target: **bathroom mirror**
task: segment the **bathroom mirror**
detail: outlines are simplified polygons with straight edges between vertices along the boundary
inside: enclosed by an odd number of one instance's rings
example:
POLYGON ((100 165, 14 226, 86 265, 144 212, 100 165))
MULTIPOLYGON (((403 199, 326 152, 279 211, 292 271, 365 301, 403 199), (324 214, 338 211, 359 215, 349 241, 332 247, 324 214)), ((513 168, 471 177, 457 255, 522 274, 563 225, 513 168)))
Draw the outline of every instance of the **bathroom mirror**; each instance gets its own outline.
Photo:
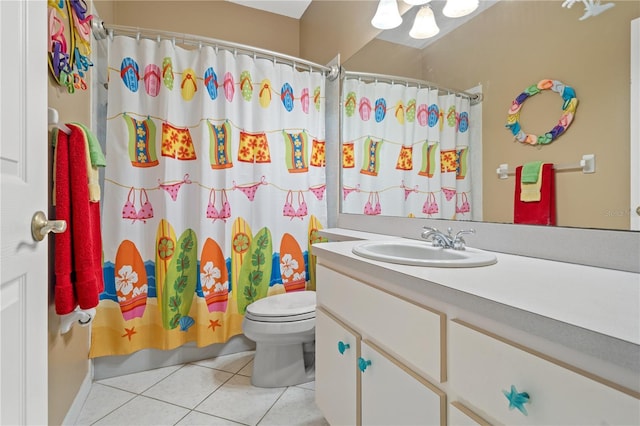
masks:
MULTIPOLYGON (((587 174, 578 169, 556 172, 556 198, 557 226, 619 230, 630 230, 630 215, 637 215, 630 208, 630 124, 629 119, 630 29, 632 20, 640 16, 640 1, 615 1, 615 6, 599 15, 580 20, 584 12, 583 2, 578 2, 570 9, 561 7, 562 2, 518 1, 502 0, 423 48, 400 46, 384 40, 384 33, 343 62, 345 70, 399 76, 435 82, 442 86, 466 90, 481 84, 483 95, 481 124, 471 120, 471 126, 481 125, 482 138, 480 186, 473 189, 482 193, 482 222, 513 223, 515 175, 500 179, 495 170, 502 164, 508 164, 510 170, 531 161, 540 161, 563 165, 578 165, 584 154, 593 154, 596 161, 595 173, 587 174), (578 105, 573 123, 557 140, 545 146, 531 146, 516 141, 505 125, 511 102, 526 88, 544 79, 558 80, 576 89, 578 105)), ((526 133, 543 134, 556 125, 562 112, 562 98, 548 90, 527 100, 521 111, 520 121, 526 133)), ((433 1, 432 6, 438 23, 448 20, 441 12, 442 2, 433 1)), ((412 22, 416 11, 410 10, 404 17, 412 22)), ((430 217, 420 212, 415 217, 430 217)), ((364 212, 340 211, 351 214, 364 212)))

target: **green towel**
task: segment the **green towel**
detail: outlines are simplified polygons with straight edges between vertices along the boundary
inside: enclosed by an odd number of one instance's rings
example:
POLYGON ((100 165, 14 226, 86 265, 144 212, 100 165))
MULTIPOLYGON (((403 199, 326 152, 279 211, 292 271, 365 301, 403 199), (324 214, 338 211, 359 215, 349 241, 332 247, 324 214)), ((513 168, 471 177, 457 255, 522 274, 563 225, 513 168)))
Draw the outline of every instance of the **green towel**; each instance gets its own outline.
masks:
POLYGON ((89 152, 91 160, 92 167, 106 167, 106 159, 103 153, 98 140, 96 136, 84 125, 75 121, 74 124, 82 128, 85 133, 87 137, 89 148, 89 152))
POLYGON ((530 162, 523 165, 521 173, 521 183, 523 184, 532 183, 536 183, 538 179, 540 173, 540 169, 542 165, 542 161, 536 161, 534 162, 530 162))

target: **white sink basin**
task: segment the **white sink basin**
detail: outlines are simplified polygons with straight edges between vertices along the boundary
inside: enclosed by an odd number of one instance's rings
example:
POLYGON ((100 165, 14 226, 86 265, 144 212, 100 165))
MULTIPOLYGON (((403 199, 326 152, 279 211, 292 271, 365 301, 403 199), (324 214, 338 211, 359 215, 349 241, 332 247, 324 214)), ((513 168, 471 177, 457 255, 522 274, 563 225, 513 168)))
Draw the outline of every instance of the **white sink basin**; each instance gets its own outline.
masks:
POLYGON ((352 252, 359 256, 374 260, 406 265, 436 267, 445 267, 456 268, 486 266, 497 262, 496 256, 492 253, 468 247, 464 250, 445 249, 433 246, 428 242, 405 240, 386 240, 384 241, 370 241, 358 244, 352 248, 352 252))

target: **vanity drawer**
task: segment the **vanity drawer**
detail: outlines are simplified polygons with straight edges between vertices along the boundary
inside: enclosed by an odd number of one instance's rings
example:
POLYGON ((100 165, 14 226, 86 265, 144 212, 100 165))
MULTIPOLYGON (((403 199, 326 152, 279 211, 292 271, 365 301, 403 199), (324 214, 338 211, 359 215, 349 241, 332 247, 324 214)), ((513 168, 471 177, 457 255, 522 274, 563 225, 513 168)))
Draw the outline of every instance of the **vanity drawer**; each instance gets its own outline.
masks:
POLYGON ((449 373, 451 387, 466 401, 502 423, 509 424, 563 424, 597 425, 606 424, 627 425, 640 423, 640 399, 606 385, 567 366, 561 366, 559 361, 554 362, 549 358, 545 359, 538 353, 513 343, 459 320, 452 320, 449 329, 449 373), (522 404, 528 413, 524 414, 516 408, 509 409, 510 403, 504 393, 516 394, 527 393, 530 402, 522 404))
POLYGON ((426 375, 442 382, 446 381, 445 352, 445 315, 402 299, 318 264, 317 273, 317 304, 327 309, 360 333, 362 337, 373 342, 421 374, 426 375))

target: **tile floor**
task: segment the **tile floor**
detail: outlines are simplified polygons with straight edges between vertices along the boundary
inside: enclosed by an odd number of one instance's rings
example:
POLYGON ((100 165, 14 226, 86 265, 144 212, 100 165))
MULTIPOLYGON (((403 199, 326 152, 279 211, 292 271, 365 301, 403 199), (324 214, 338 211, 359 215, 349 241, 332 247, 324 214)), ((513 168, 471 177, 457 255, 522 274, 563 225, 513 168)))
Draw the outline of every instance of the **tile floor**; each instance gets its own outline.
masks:
POLYGON ((294 386, 267 389, 252 386, 250 382, 254 352, 251 351, 137 373, 97 381, 93 383, 87 399, 76 421, 77 425, 253 425, 267 426, 312 425, 328 425, 315 404, 315 382, 294 386))

